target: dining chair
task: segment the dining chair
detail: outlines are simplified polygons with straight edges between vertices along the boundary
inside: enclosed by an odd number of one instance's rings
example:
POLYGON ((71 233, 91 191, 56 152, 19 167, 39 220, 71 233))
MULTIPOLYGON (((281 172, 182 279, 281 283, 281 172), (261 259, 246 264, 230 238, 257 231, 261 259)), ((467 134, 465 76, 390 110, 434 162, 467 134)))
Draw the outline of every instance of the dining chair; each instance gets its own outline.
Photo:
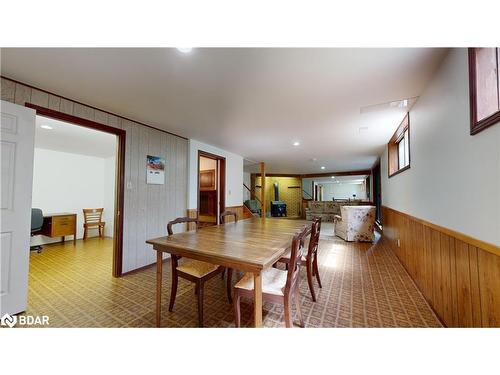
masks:
MULTIPOLYGON (((219 219, 220 224, 225 224, 226 222, 226 217, 230 216, 234 216, 234 218, 233 222, 235 223, 239 220, 238 219, 237 213, 232 211, 227 210, 220 214, 220 221, 219 219)), ((232 280, 232 276, 233 272, 231 268, 228 268, 227 279, 228 291, 231 295, 231 289, 230 291, 232 280)), ((224 278, 225 272, 225 270, 222 271, 222 276, 220 277, 224 278)))
POLYGON ((229 216, 234 216, 234 222, 236 222, 238 221, 238 217, 236 212, 226 210, 222 213, 220 215, 220 223, 223 224, 226 222, 226 217, 229 216))
MULTIPOLYGON (((299 284, 300 280, 300 269, 303 246, 303 241, 308 232, 307 225, 304 228, 295 234, 292 239, 291 246, 291 255, 288 270, 284 271, 273 267, 267 268, 262 271, 262 297, 263 301, 267 301, 284 304, 284 312, 285 326, 288 328, 293 327, 293 323, 291 307, 292 299, 295 299, 296 308, 299 319, 300 326, 304 328, 304 322, 301 309, 299 284)), ((241 319, 240 302, 242 297, 254 298, 254 278, 252 273, 246 273, 242 279, 234 286, 233 299, 236 327, 241 327, 241 319)))
POLYGON ((95 208, 85 209, 84 207, 83 211, 84 221, 83 225, 84 229, 83 239, 86 239, 88 234, 88 229, 94 228, 98 228, 100 237, 104 237, 104 233, 105 223, 102 219, 103 212, 104 208, 95 208))
MULTIPOLYGON (((172 312, 175 302, 177 291, 179 277, 195 283, 195 294, 197 294, 198 314, 198 323, 199 327, 203 327, 203 307, 204 283, 224 271, 225 267, 220 266, 206 262, 192 259, 184 259, 180 262, 181 257, 171 253, 172 280, 170 300, 169 307, 169 311, 172 312)), ((194 223, 197 230, 199 222, 197 218, 181 217, 167 223, 167 231, 169 236, 173 235, 173 225, 185 223, 194 223)), ((230 280, 228 277, 227 290, 227 295, 230 304, 232 301, 230 280)))
MULTIPOLYGON (((307 248, 307 253, 302 256, 301 263, 306 266, 307 278, 309 288, 313 302, 316 302, 316 297, 313 280, 315 276, 319 287, 322 288, 318 265, 318 261, 317 257, 321 226, 321 217, 314 218, 309 231, 310 233, 309 241, 305 244, 305 248, 307 248)), ((288 252, 277 261, 288 265, 290 261, 290 252, 288 252)))

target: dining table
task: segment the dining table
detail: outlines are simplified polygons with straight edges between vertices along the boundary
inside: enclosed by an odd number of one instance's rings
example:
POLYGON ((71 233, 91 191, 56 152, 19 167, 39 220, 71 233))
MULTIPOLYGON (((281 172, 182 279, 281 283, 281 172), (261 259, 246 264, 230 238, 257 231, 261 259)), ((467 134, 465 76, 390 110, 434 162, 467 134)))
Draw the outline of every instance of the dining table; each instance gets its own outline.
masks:
POLYGON ((306 225, 310 225, 309 221, 280 218, 261 218, 256 217, 212 226, 147 240, 146 243, 151 244, 156 252, 156 326, 161 327, 162 287, 162 270, 164 259, 164 252, 178 256, 198 260, 253 274, 254 286, 254 327, 262 327, 262 271, 276 263, 283 254, 290 248, 293 235, 306 225))

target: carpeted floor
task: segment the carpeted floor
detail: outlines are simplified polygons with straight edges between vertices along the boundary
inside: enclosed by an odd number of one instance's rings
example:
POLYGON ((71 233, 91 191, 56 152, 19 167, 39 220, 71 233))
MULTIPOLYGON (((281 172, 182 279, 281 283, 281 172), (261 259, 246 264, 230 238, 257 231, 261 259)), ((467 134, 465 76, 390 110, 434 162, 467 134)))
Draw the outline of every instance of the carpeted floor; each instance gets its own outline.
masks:
MULTIPOLYGON (((117 279, 111 276, 112 239, 91 238, 85 241, 78 241, 75 248, 71 242, 46 246, 41 254, 32 253, 30 260, 29 298, 27 315, 49 315, 51 327, 153 327, 155 316, 155 266, 117 279)), ((394 254, 381 243, 373 244, 347 243, 333 235, 333 226, 328 223, 323 223, 319 251, 320 273, 324 288, 317 288, 318 302, 312 303, 305 277, 301 281, 302 306, 306 327, 441 327, 440 323, 394 254)), ((167 309, 170 290, 170 263, 164 265, 164 288, 162 325, 166 327, 196 327, 197 321, 196 302, 193 285, 181 278, 174 311, 170 314, 167 309)), ((204 309, 205 327, 234 327, 233 310, 226 297, 224 281, 217 277, 206 284, 204 309)), ((270 303, 264 303, 264 327, 284 327, 282 306, 270 303)), ((253 307, 250 301, 242 301, 242 325, 252 326, 253 307)), ((234 281, 242 275, 238 273, 234 281)))

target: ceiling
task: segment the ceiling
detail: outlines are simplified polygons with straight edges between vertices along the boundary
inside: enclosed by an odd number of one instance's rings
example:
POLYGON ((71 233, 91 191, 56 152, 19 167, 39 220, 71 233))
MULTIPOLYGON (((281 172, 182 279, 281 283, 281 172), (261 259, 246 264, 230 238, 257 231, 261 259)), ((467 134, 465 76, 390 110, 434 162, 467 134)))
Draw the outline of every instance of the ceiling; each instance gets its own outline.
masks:
POLYGON ((46 117, 36 116, 35 141, 35 147, 50 150, 84 155, 97 157, 106 158, 116 155, 116 136, 111 134, 83 127, 46 117), (48 126, 53 129, 45 129, 41 126, 48 126))
POLYGON ((371 168, 404 115, 402 110, 361 111, 362 107, 419 96, 445 54, 446 49, 416 48, 372 49, 296 48, 195 48, 188 55, 169 48, 31 49, 2 49, 0 74, 93 106, 128 117, 177 134, 217 146, 254 161, 265 161, 269 173, 308 173, 346 171, 371 168), (295 141, 301 146, 293 147, 295 141))
POLYGON ((349 184, 359 184, 363 183, 368 176, 369 175, 363 174, 365 175, 361 175, 339 176, 335 176, 335 178, 327 177, 313 178, 309 178, 306 180, 312 180, 317 183, 322 184, 334 183, 349 184))

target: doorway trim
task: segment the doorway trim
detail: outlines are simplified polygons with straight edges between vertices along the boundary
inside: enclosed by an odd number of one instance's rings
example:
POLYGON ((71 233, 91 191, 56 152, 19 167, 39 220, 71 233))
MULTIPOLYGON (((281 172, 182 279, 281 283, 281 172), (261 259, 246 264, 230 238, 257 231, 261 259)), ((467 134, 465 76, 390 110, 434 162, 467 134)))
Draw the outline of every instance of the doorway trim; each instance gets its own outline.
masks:
MULTIPOLYGON (((226 158, 218 155, 212 154, 206 151, 198 150, 197 165, 197 215, 199 218, 200 204, 200 157, 205 157, 219 161, 220 168, 219 169, 219 189, 220 189, 218 193, 219 197, 219 207, 220 213, 225 212, 225 202, 226 180, 226 158)), ((216 214, 216 223, 219 224, 219 218, 216 214)))
POLYGON ((125 149, 126 131, 121 129, 102 124, 97 122, 78 117, 29 103, 26 103, 25 106, 35 110, 37 115, 48 117, 67 122, 71 125, 81 126, 92 129, 116 135, 118 139, 117 145, 117 149, 115 201, 114 224, 113 249, 112 274, 115 278, 122 276, 123 251, 123 219, 124 201, 125 149))

